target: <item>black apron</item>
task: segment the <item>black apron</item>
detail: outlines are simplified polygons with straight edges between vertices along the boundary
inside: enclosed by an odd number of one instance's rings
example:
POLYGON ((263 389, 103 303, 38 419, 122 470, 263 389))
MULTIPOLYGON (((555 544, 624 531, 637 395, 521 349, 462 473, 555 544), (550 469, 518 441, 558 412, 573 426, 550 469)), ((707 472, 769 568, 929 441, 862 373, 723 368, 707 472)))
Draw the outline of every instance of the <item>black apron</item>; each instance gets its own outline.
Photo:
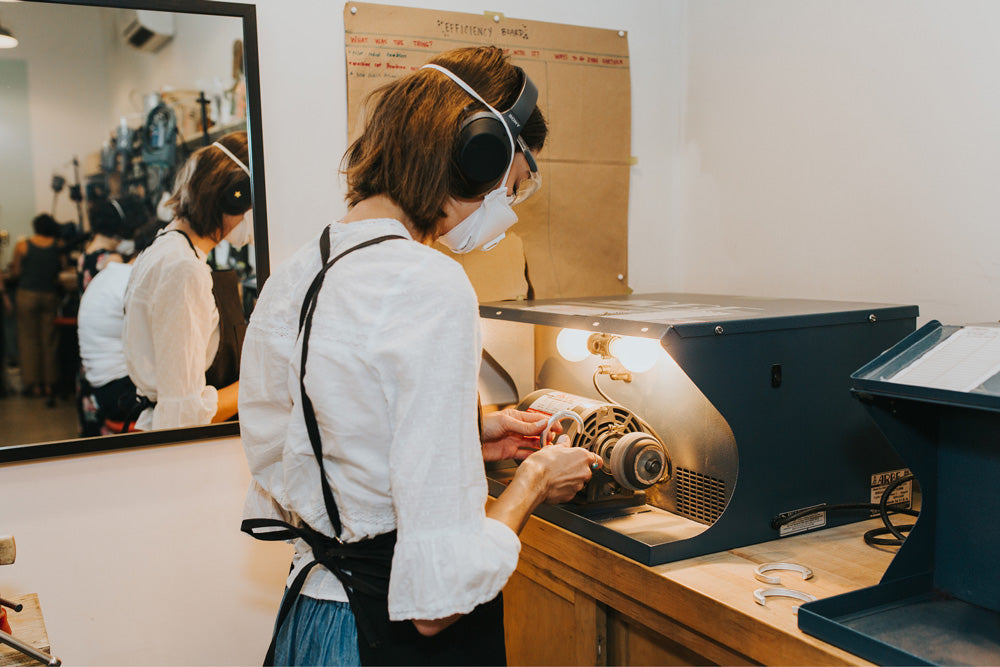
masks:
POLYGON ((212 271, 213 293, 220 321, 220 333, 219 346, 213 362, 206 372, 206 383, 217 388, 225 387, 238 380, 242 346, 247 327, 239 291, 238 278, 236 271, 232 269, 212 271))
POLYGON ((391 239, 405 238, 397 235, 382 236, 354 246, 330 260, 329 226, 320 241, 323 266, 308 288, 299 319, 299 334, 302 338, 300 373, 300 391, 306 427, 317 463, 326 510, 336 537, 327 536, 304 524, 295 526, 276 519, 246 519, 240 529, 258 539, 269 541, 302 539, 312 548, 314 559, 301 570, 284 596, 264 665, 273 665, 277 634, 299 593, 309 571, 317 564, 323 565, 343 584, 357 625, 359 654, 363 665, 489 665, 506 664, 503 630, 503 611, 501 594, 479 606, 433 637, 421 637, 411 621, 390 621, 388 613, 388 587, 396 536, 394 531, 357 542, 345 543, 340 540, 341 522, 331 487, 323 470, 322 445, 314 410, 304 386, 308 353, 308 344, 317 297, 328 270, 341 258, 354 251, 391 239))
MULTIPOLYGON (((219 317, 220 336, 218 349, 212 363, 206 371, 206 384, 220 389, 238 380, 242 346, 247 326, 240 297, 236 270, 212 270, 213 287, 212 291, 219 317)), ((136 391, 134 404, 125 413, 122 432, 127 431, 145 409, 156 406, 156 402, 149 399, 136 391)), ((188 235, 180 230, 169 230, 163 233, 176 232, 182 235, 198 258, 198 253, 188 235)), ((229 421, 238 419, 238 415, 234 415, 229 421)))

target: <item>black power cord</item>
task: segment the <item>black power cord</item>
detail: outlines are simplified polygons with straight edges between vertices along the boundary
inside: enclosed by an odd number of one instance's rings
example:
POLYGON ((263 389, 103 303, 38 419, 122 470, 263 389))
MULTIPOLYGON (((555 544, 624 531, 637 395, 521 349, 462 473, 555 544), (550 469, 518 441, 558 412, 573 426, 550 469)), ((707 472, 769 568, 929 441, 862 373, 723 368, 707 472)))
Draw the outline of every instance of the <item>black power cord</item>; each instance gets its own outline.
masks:
POLYGON ((772 519, 770 526, 777 530, 782 526, 807 516, 823 512, 873 510, 878 511, 885 525, 883 528, 876 528, 865 533, 864 540, 866 544, 882 546, 898 546, 906 539, 904 533, 911 529, 913 525, 896 526, 892 524, 889 518, 890 512, 917 517, 920 512, 908 508, 891 506, 887 503, 892 492, 899 486, 904 483, 915 479, 913 475, 906 475, 895 480, 887 486, 880 499, 880 503, 860 503, 822 504, 772 519), (892 533, 893 538, 882 538, 878 536, 892 533))
MULTIPOLYGON (((894 526, 888 516, 890 509, 888 501, 893 491, 902 484, 915 479, 913 475, 906 475, 895 480, 888 485, 880 498, 879 507, 879 513, 885 528, 877 528, 866 532, 864 536, 865 543, 874 546, 901 546, 907 537, 902 533, 911 531, 914 525, 894 526), (893 534, 893 538, 883 538, 879 536, 889 534, 893 534)), ((902 508, 893 510, 902 512, 902 508)), ((908 510, 904 513, 914 512, 912 510, 908 510)), ((919 516, 915 512, 912 516, 919 516)))

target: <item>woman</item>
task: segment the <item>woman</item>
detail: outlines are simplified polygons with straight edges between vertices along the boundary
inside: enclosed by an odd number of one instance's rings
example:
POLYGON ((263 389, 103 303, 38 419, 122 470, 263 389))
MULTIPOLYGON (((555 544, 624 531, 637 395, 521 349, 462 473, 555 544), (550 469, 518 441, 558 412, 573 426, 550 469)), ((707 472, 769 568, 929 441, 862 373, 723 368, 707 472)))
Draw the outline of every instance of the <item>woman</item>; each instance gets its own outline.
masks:
POLYGON ((131 241, 135 229, 143 224, 149 216, 141 199, 133 196, 116 199, 99 200, 92 206, 89 219, 92 234, 77 262, 78 286, 81 294, 85 291, 94 277, 109 264, 124 261, 124 255, 130 255, 135 245, 131 241))
MULTIPOLYGON (((77 317, 79 352, 81 361, 78 410, 82 436, 106 435, 123 431, 135 405, 136 388, 128 374, 122 335, 126 290, 136 256, 132 254, 126 262, 110 262, 89 281, 88 287, 81 297, 77 317)), ((134 232, 134 250, 140 252, 152 242, 159 227, 156 221, 151 221, 134 232)))
POLYGON ((91 280, 110 263, 119 263, 124 260, 118 249, 121 240, 120 236, 124 225, 125 215, 121 203, 116 200, 109 199, 95 203, 91 210, 89 220, 93 235, 87 242, 77 261, 78 288, 82 295, 87 288, 91 280))
POLYGON ((253 477, 245 511, 244 530, 262 539, 295 539, 296 551, 269 658, 278 664, 484 664, 505 662, 500 591, 516 566, 520 545, 517 534, 539 502, 567 502, 585 483, 600 459, 584 449, 552 445, 532 454, 545 422, 513 410, 488 415, 477 430, 477 390, 481 343, 476 295, 459 264, 428 246, 436 240, 459 252, 492 245, 518 219, 509 206, 538 187, 530 149, 540 149, 547 133, 531 81, 496 48, 470 48, 443 53, 431 65, 377 90, 367 127, 345 156, 350 211, 281 266, 269 279, 250 319, 241 372, 241 434, 253 477), (483 459, 525 459, 507 490, 487 509, 483 459), (500 140, 500 155, 480 126, 500 140))
POLYGON ((239 381, 233 381, 217 387, 206 382, 206 372, 221 361, 225 351, 238 351, 244 323, 241 314, 238 322, 220 321, 220 312, 230 311, 218 290, 213 296, 213 273, 206 261, 208 253, 223 240, 241 248, 252 238, 252 218, 246 132, 232 133, 194 153, 179 172, 170 205, 176 216, 137 259, 126 287, 123 335, 128 373, 137 388, 140 412, 135 427, 141 431, 199 425, 228 420, 236 414, 239 381))
POLYGON ((58 240, 60 226, 49 214, 40 214, 32 220, 34 235, 15 244, 11 274, 18 282, 16 297, 18 344, 22 380, 25 386, 25 394, 32 396, 47 396, 52 406, 54 386, 58 378, 58 336, 54 321, 59 303, 58 279, 65 262, 58 240))

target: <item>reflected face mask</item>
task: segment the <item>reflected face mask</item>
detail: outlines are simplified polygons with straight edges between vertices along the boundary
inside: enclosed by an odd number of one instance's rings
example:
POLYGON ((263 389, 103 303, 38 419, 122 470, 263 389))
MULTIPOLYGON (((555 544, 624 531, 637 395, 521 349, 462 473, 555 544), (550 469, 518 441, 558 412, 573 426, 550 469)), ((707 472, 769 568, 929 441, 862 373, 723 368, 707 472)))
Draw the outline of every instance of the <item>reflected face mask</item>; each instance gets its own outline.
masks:
POLYGON ((240 249, 253 242, 253 209, 247 211, 243 218, 223 239, 229 243, 235 248, 240 249))

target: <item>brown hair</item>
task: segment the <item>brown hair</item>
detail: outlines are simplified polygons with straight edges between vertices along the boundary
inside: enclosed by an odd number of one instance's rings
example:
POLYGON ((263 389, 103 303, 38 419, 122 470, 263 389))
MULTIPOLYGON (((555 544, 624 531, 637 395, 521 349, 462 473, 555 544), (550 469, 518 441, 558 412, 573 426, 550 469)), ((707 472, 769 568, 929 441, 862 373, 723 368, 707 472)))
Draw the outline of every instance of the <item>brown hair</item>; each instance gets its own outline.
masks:
MULTIPOLYGON (((177 217, 186 220, 196 234, 219 241, 223 229, 222 206, 223 197, 226 190, 237 186, 247 176, 241 167, 216 146, 204 146, 191 155, 176 176, 173 193, 167 205, 172 208, 177 217)), ((224 146, 245 164, 249 164, 247 132, 228 133, 217 141, 224 146)))
MULTIPOLYGON (((455 158, 459 133, 463 119, 486 108, 442 73, 431 69, 419 69, 372 92, 364 102, 370 113, 361 136, 351 145, 344 157, 342 167, 347 179, 347 201, 352 207, 368 197, 386 194, 404 211, 418 231, 429 237, 444 214, 443 207, 447 198, 460 192, 464 181, 455 158)), ((495 109, 502 110, 512 106, 522 86, 521 75, 498 47, 467 47, 444 52, 428 61, 446 68, 463 80, 495 109)), ((537 105, 520 134, 531 150, 541 150, 547 134, 545 119, 537 105)))

